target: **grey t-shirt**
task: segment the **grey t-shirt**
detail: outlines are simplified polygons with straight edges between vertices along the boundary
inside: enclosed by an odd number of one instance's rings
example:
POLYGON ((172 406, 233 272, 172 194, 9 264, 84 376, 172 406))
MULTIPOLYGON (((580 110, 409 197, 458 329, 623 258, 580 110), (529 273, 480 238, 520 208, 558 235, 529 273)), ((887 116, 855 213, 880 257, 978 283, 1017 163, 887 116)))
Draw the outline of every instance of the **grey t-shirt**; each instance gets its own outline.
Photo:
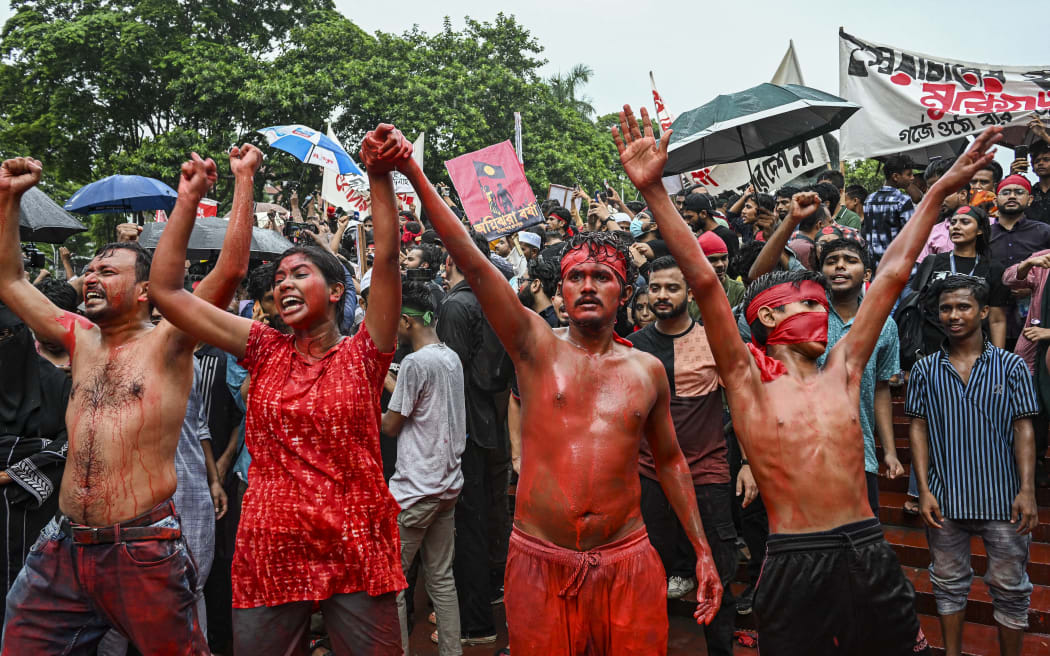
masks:
POLYGON ((466 419, 464 385, 462 366, 456 353, 443 343, 428 345, 406 356, 401 363, 395 388, 388 406, 389 410, 397 412, 406 418, 398 437, 396 470, 389 482, 389 490, 403 510, 424 497, 447 499, 457 496, 463 485, 461 458, 466 443, 466 419))

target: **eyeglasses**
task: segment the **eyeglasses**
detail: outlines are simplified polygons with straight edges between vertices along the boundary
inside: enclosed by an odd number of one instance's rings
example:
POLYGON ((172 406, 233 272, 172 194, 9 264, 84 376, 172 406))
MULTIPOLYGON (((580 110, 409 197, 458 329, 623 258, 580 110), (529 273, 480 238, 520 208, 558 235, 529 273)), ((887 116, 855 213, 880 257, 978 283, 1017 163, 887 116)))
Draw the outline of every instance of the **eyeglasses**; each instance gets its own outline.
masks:
POLYGON ((527 284, 532 282, 533 279, 525 277, 519 277, 517 281, 519 289, 527 284))
POLYGON ((1000 195, 1007 196, 1016 196, 1021 197, 1029 194, 1029 192, 1023 188, 1011 188, 1007 187, 997 193, 1000 195))

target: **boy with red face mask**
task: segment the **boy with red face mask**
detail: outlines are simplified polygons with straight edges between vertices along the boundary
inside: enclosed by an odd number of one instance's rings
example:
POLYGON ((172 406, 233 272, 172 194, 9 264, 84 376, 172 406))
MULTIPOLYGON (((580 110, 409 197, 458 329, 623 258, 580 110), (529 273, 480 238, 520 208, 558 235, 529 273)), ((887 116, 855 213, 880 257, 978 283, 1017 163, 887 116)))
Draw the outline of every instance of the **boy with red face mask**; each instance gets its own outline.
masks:
MULTIPOLYGON (((828 654, 876 655, 920 653, 928 648, 914 611, 914 593, 869 506, 864 486, 864 459, 858 411, 861 376, 884 324, 937 217, 943 196, 960 187, 993 157, 985 151, 1001 138, 1001 129, 989 128, 930 190, 916 212, 883 255, 879 273, 859 309, 851 330, 832 349, 822 370, 816 365, 827 344, 827 299, 823 277, 814 272, 776 272, 755 280, 744 302, 754 342, 745 346, 738 339, 735 319, 714 272, 661 185, 671 131, 656 140, 645 108, 639 122, 626 105, 613 132, 625 171, 645 198, 698 303, 726 392, 735 428, 767 508, 771 532, 762 576, 754 595, 754 611, 762 632, 763 652, 812 656, 828 654)), ((808 195, 793 199, 791 213, 799 216, 817 200, 808 195)))
POLYGON ((666 579, 658 557, 648 540, 641 515, 638 452, 643 435, 651 446, 657 476, 697 555, 698 605, 695 615, 701 623, 709 623, 720 605, 722 589, 699 516, 690 471, 676 440, 670 414, 670 392, 665 370, 655 357, 639 352, 613 333, 618 308, 630 299, 638 271, 616 233, 586 233, 570 237, 561 260, 562 289, 570 327, 552 329, 543 318, 523 306, 503 277, 478 248, 412 159, 398 166, 411 182, 450 255, 470 283, 488 319, 514 363, 521 396, 522 451, 514 523, 506 566, 505 600, 512 654, 566 656, 583 653, 626 656, 667 654, 666 579))

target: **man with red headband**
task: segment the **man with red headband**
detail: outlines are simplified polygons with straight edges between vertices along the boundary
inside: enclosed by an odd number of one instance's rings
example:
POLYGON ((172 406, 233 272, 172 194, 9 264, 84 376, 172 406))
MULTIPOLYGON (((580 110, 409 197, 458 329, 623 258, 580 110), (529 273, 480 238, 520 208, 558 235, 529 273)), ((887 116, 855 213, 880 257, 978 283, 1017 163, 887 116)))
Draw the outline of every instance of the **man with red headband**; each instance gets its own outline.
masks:
POLYGON ((722 588, 700 520, 689 467, 677 443, 670 415, 670 390, 664 368, 656 358, 635 350, 613 333, 618 308, 630 300, 637 270, 617 233, 587 233, 570 238, 561 261, 562 292, 570 326, 553 330, 542 317, 524 308, 496 268, 474 245, 465 229, 444 204, 415 161, 406 161, 401 171, 408 177, 452 258, 470 282, 489 321, 514 362, 521 396, 522 452, 514 522, 506 568, 505 597, 511 652, 520 656, 568 656, 585 653, 615 656, 667 654, 666 579, 659 558, 648 540, 640 510, 639 449, 643 436, 651 446, 656 474, 697 555, 698 605, 695 615, 700 623, 709 623, 720 605, 722 588))
POLYGON ((1050 248, 1050 226, 1025 216, 1031 201, 1031 183, 1023 176, 1015 174, 1003 179, 996 187, 996 202, 998 210, 998 221, 990 227, 990 251, 993 259, 997 260, 1003 267, 1009 267, 1022 261, 1036 251, 1050 248))
MULTIPOLYGON (((864 455, 858 411, 861 377, 884 324, 937 217, 944 195, 957 189, 993 157, 988 148, 1001 139, 1001 128, 989 128, 933 187, 883 255, 878 273, 848 332, 829 353, 823 370, 815 362, 826 348, 828 304, 823 276, 815 272, 774 272, 755 280, 744 302, 754 341, 746 346, 740 342, 731 308, 720 292, 717 277, 663 189, 661 180, 667 159, 670 130, 657 143, 645 108, 639 122, 626 105, 613 133, 625 171, 643 195, 699 303, 719 374, 724 383, 736 433, 747 455, 768 512, 771 531, 762 576, 754 597, 754 610, 761 628, 764 654, 909 655, 928 649, 914 610, 914 593, 869 506, 863 485, 864 455)), ((794 198, 792 211, 800 213, 815 200, 810 196, 794 198)))

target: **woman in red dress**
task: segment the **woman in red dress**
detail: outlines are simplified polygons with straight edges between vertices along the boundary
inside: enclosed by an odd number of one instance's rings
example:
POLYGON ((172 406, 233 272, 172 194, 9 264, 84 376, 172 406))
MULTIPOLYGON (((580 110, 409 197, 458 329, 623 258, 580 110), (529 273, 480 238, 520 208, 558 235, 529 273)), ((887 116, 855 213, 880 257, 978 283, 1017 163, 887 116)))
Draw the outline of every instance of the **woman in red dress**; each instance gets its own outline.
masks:
MULTIPOLYGON (((395 345, 400 308, 397 213, 390 171, 411 154, 411 146, 393 126, 381 125, 363 139, 361 155, 370 179, 376 253, 372 272, 370 300, 363 327, 352 337, 341 336, 337 326, 345 292, 343 270, 335 256, 314 248, 292 247, 275 261, 274 300, 283 321, 294 330, 291 336, 213 307, 182 290, 183 264, 192 223, 169 222, 156 250, 150 280, 150 297, 167 320, 196 338, 234 354, 251 374, 245 437, 252 459, 233 565, 235 653, 241 654, 305 655, 310 615, 319 605, 336 654, 401 654, 395 594, 407 586, 401 569, 396 517, 399 509, 383 480, 379 445, 380 393, 395 345)), ((237 245, 246 272, 251 234, 244 234, 237 245)), ((239 155, 260 158, 258 150, 246 145, 239 155)))

